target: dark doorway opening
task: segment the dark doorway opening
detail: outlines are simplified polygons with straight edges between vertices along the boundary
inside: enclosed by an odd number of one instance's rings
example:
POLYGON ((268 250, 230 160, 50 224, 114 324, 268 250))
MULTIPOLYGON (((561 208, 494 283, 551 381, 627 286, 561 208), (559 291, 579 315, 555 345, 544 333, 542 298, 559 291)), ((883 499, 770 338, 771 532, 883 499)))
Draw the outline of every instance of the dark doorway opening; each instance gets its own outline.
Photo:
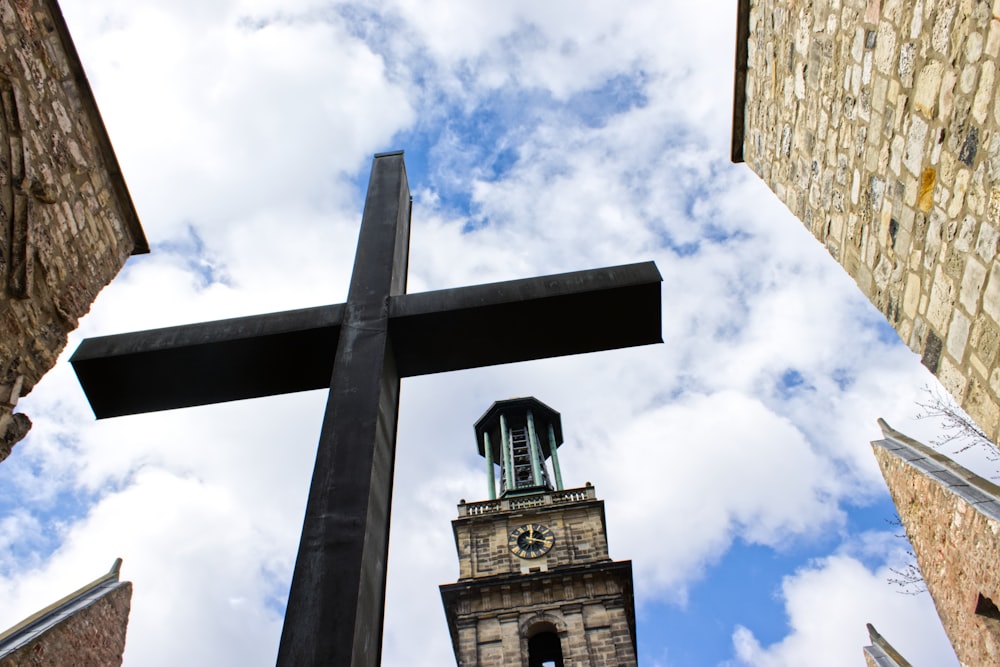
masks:
POLYGON ((555 632, 547 631, 538 633, 529 638, 528 645, 529 660, 528 667, 563 667, 563 659, 559 637, 555 632))

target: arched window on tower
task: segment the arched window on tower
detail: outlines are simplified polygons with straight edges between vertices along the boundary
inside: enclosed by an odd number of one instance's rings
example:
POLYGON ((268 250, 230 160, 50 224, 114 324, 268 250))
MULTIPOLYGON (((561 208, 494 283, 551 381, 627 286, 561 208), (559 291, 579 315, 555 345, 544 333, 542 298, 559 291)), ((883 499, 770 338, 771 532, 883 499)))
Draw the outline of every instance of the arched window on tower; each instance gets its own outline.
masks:
POLYGON ((541 623, 534 627, 528 639, 528 667, 563 667, 563 657, 560 640, 555 627, 549 623, 541 623))

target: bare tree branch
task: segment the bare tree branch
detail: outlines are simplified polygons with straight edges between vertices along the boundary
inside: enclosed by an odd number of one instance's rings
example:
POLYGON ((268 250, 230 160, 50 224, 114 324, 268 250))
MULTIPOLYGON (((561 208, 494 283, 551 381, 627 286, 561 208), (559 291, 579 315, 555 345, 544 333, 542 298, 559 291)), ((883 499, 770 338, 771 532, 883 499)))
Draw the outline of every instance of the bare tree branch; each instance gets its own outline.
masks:
MULTIPOLYGON (((893 575, 886 578, 887 583, 898 587, 897 593, 908 595, 917 595, 927 592, 927 587, 916 561, 915 555, 912 549, 907 549, 907 563, 900 568, 888 568, 893 575)), ((903 524, 898 514, 885 521, 896 528, 903 528, 903 524)), ((905 531, 897 533, 896 537, 907 539, 905 531)))
POLYGON ((919 419, 939 419, 944 433, 930 442, 931 446, 938 448, 955 443, 958 447, 951 453, 960 453, 976 447, 985 448, 987 460, 1000 462, 1000 449, 962 408, 956 404, 950 395, 943 394, 940 390, 924 386, 923 391, 929 396, 925 401, 916 403, 924 410, 915 416, 919 419))
MULTIPOLYGON (((907 564, 902 569, 888 568, 895 576, 887 577, 887 583, 900 587, 897 593, 908 595, 918 595, 927 592, 927 587, 922 575, 915 561, 907 564)), ((908 552, 910 557, 914 556, 913 551, 908 552)))

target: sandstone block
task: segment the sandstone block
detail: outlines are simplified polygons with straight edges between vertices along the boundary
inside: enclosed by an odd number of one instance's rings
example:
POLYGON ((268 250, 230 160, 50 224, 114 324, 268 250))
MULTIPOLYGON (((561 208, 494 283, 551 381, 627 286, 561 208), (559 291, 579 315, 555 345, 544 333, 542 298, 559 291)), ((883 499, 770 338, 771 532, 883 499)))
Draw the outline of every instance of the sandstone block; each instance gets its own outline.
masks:
POLYGON ((954 69, 946 68, 942 76, 938 106, 939 117, 946 118, 951 115, 954 107, 955 93, 955 86, 957 82, 957 75, 954 69))
POLYGON ((887 75, 892 73, 897 58, 896 51, 896 34, 892 25, 887 23, 881 23, 877 31, 876 44, 874 52, 874 58, 875 68, 882 73, 887 75))
POLYGON ((970 256, 967 260, 963 277, 959 301, 968 313, 974 313, 978 311, 979 299, 987 274, 986 267, 975 258, 970 256))
POLYGON ((971 178, 971 172, 967 169, 961 169, 956 174, 954 183, 951 190, 952 198, 947 210, 948 216, 954 219, 959 216, 965 203, 965 199, 971 178))
POLYGON ((922 212, 927 213, 930 211, 933 205, 934 187, 936 180, 936 172, 932 167, 927 167, 921 173, 918 194, 917 206, 922 212))
POLYGON ((983 260, 988 262, 992 260, 996 255, 998 243, 1000 239, 1000 233, 996 227, 986 222, 982 223, 976 243, 976 252, 983 260))
POLYGON ((985 313, 980 313, 975 320, 970 341, 970 345, 976 354, 988 368, 984 371, 980 371, 980 375, 984 377, 991 375, 991 369, 997 366, 998 357, 1000 357, 1000 326, 985 313))
POLYGON ((959 397, 964 401, 965 397, 965 389, 968 383, 968 379, 965 373, 945 355, 940 358, 940 366, 937 375, 943 387, 954 396, 959 397))
POLYGON ((940 267, 935 275, 933 284, 930 294, 930 299, 927 311, 927 319, 931 326, 938 331, 947 331, 949 322, 955 301, 955 291, 953 282, 940 267))
POLYGON ((952 322, 948 330, 948 336, 946 342, 946 347, 949 354, 960 363, 964 360, 964 356, 969 336, 971 323, 968 317, 958 309, 953 312, 952 322))
POLYGON ((901 47, 899 58, 898 73, 901 86, 905 89, 911 88, 913 84, 914 71, 917 54, 916 46, 913 42, 908 42, 901 47))
POLYGON ((928 127, 927 123, 917 115, 910 116, 910 127, 907 135, 903 163, 912 174, 916 175, 920 173, 922 165, 927 137, 928 127))
POLYGON ((972 114, 978 123, 985 122, 993 96, 996 65, 991 61, 986 61, 981 67, 979 82, 979 86, 975 96, 972 108, 972 114))
POLYGON ((987 56, 994 58, 1000 57, 1000 20, 994 17, 990 24, 988 35, 985 47, 985 52, 987 56))
POLYGON ((990 395, 990 388, 976 379, 972 379, 969 384, 966 401, 967 411, 970 417, 983 427, 985 432, 994 432, 1000 424, 1000 406, 990 395))
POLYGON ((931 44, 934 49, 941 54, 946 57, 950 56, 951 46, 951 25, 957 11, 957 6, 950 4, 940 8, 931 30, 931 44))
POLYGON ((944 64, 939 61, 928 61, 921 69, 917 76, 913 94, 913 106, 929 118, 933 118, 936 111, 936 104, 941 92, 941 87, 944 70, 944 64))
POLYGON ((920 301, 920 278, 915 274, 912 273, 906 277, 906 288, 903 294, 903 312, 911 319, 917 316, 917 306, 920 301))
POLYGON ((1000 323, 1000 263, 994 262, 991 268, 989 280, 983 294, 983 310, 996 322, 1000 323))

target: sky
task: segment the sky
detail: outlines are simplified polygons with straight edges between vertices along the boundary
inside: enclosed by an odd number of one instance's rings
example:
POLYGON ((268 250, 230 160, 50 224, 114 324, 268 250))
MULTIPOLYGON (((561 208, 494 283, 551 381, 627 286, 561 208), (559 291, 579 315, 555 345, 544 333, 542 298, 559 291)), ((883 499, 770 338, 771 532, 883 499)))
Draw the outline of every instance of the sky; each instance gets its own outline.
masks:
POLYGON ((459 499, 486 499, 486 477, 471 426, 495 400, 531 394, 561 413, 565 440, 559 456, 567 488, 592 482, 606 506, 611 556, 634 563, 639 663, 648 667, 862 665, 869 621, 914 664, 957 665, 927 594, 904 595, 886 580, 907 562, 907 549, 868 442, 880 438, 876 418, 925 441, 936 436, 936 423, 917 418, 926 388, 937 384, 836 263, 749 169, 729 162, 735 2, 467 2, 390 0, 354 4, 305 0, 64 0, 62 6, 153 251, 132 259, 79 325, 59 363, 19 405, 36 424, 0 470, 0 627, 7 627, 106 571, 117 556, 134 588, 125 665, 273 665, 326 396, 313 392, 95 422, 66 359, 84 337, 342 302, 346 296, 372 154, 404 149, 413 199, 409 281, 410 293, 654 259, 663 275, 663 344, 407 379, 402 383, 383 656, 386 667, 455 664, 437 586, 457 580, 458 566, 451 526, 459 499))

